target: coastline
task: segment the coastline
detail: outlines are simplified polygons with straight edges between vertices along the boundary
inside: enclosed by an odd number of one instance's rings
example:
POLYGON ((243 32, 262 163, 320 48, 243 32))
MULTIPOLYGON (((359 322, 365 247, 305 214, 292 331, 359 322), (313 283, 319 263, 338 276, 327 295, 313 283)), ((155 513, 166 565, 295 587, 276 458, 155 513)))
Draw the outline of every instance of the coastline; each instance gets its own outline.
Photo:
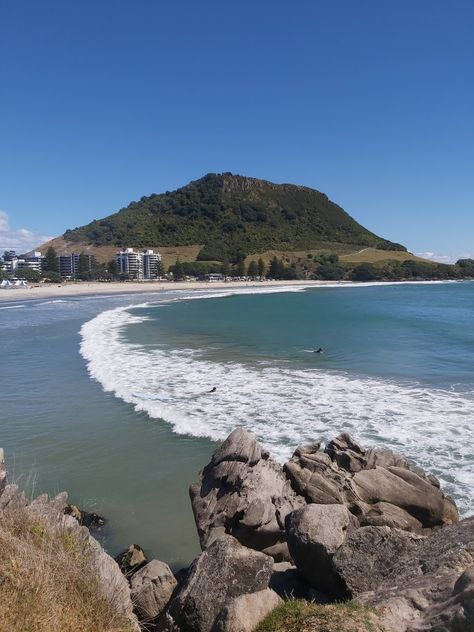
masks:
MULTIPOLYGON (((335 282, 327 281, 266 281, 240 281, 218 282, 193 281, 173 282, 112 282, 108 283, 94 282, 67 283, 63 285, 51 284, 36 285, 27 288, 5 289, 0 291, 0 302, 19 302, 44 298, 51 299, 89 295, 106 295, 144 293, 159 293, 169 291, 180 291, 221 289, 248 288, 257 287, 261 288, 284 287, 322 287, 335 282)), ((340 282, 344 285, 351 284, 351 282, 340 282)))
POLYGON ((169 282, 112 282, 108 283, 98 282, 68 282, 63 285, 51 284, 36 285, 25 288, 0 289, 0 303, 30 301, 28 300, 55 299, 95 295, 101 296, 122 294, 147 293, 160 293, 168 291, 217 290, 229 290, 245 288, 291 288, 348 287, 414 284, 429 284, 452 283, 457 281, 402 281, 370 282, 309 280, 267 280, 263 281, 239 281, 217 282, 195 281, 169 282))

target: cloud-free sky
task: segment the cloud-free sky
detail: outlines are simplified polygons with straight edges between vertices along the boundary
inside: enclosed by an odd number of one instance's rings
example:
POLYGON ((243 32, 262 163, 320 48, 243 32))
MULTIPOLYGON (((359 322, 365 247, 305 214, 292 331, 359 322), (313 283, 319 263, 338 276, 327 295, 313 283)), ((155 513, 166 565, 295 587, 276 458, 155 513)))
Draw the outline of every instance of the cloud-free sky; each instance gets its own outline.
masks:
POLYGON ((474 252, 474 2, 470 0, 332 0, 241 0, 232 3, 219 0, 80 0, 3 0, 0 9, 0 248, 20 240, 21 229, 35 233, 20 246, 35 246, 35 240, 107 215, 141 196, 176 188, 209 172, 228 171, 278 181, 304 184, 322 190, 368 228, 413 250, 455 257, 474 252))

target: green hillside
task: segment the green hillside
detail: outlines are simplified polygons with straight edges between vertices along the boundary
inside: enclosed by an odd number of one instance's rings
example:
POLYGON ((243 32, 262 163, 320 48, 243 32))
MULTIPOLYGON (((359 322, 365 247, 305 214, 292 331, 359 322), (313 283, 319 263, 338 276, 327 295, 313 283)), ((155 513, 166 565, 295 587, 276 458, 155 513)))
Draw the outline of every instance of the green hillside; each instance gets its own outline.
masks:
POLYGON ((204 245, 198 258, 205 260, 235 259, 239 254, 247 255, 272 250, 297 250, 329 247, 335 251, 339 245, 395 250, 406 250, 401 246, 384 240, 360 225, 339 206, 329 200, 325 194, 307 187, 285 184, 278 185, 267 181, 224 173, 207 175, 175 191, 144 197, 102 220, 96 220, 85 226, 67 231, 63 237, 69 242, 78 242, 101 246, 131 247, 204 245))

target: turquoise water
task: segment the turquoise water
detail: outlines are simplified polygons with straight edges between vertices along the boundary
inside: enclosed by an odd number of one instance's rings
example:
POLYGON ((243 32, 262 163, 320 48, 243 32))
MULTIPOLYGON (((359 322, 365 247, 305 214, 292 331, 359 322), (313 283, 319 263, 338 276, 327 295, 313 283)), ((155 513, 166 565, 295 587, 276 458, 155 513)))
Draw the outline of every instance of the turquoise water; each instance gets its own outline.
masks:
POLYGON ((68 489, 73 500, 110 518, 102 537, 112 553, 134 541, 176 567, 188 561, 199 550, 186 489, 219 441, 237 425, 249 426, 282 462, 299 442, 321 437, 325 440, 346 429, 367 445, 385 443, 409 455, 413 460, 438 475, 466 513, 472 513, 474 378, 474 283, 452 283, 327 288, 304 291, 223 296, 210 292, 82 298, 1 305, 2 349, 1 442, 14 477, 42 492, 68 489), (321 345, 324 355, 312 352, 321 345))

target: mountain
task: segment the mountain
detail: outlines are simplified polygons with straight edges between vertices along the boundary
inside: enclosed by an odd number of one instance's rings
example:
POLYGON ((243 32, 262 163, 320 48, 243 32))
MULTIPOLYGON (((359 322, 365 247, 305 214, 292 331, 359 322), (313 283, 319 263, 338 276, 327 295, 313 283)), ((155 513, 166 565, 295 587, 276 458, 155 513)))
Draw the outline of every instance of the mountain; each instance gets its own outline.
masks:
POLYGON ((404 247, 381 238, 360 225, 342 208, 330 200, 325 194, 311 188, 289 184, 276 184, 263 180, 225 173, 209 174, 174 191, 144 197, 113 214, 64 233, 60 242, 68 244, 70 249, 76 244, 100 247, 194 247, 199 260, 232 260, 239 256, 271 251, 295 251, 309 249, 328 249, 337 252, 354 251, 365 248, 405 251, 404 247))

